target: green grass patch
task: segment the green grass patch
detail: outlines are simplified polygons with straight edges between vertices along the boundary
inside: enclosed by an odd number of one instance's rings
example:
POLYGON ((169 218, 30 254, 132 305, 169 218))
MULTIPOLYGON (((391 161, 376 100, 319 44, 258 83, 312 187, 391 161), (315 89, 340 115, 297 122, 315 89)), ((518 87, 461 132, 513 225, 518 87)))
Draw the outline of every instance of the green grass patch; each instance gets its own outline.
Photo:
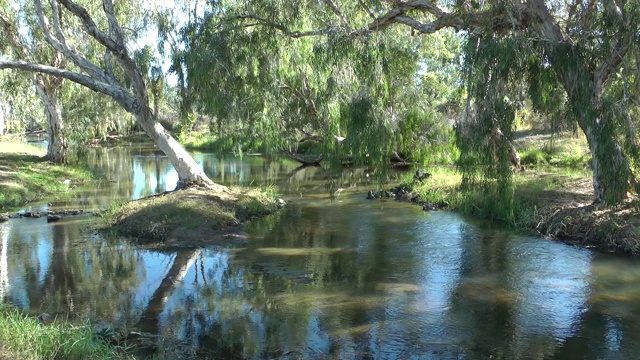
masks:
POLYGON ((263 137, 259 136, 255 136, 251 137, 242 135, 241 131, 239 130, 236 132, 229 133, 223 136, 200 132, 192 132, 188 134, 179 136, 178 140, 186 149, 193 150, 221 152, 231 152, 240 155, 244 153, 269 153, 275 150, 267 146, 263 137))
POLYGON ((232 148, 232 144, 227 144, 222 140, 213 135, 202 133, 194 133, 192 134, 180 136, 179 141, 184 147, 188 149, 199 150, 213 150, 228 147, 232 148))
POLYGON ((517 150, 521 158, 521 164, 528 166, 544 166, 548 165, 567 168, 579 169, 589 165, 591 161, 591 157, 586 140, 583 136, 572 136, 568 134, 548 134, 533 136, 517 140, 516 145, 517 150))
POLYGON ((464 192, 460 190, 461 175, 454 167, 439 167, 426 170, 433 175, 421 183, 413 179, 413 173, 408 173, 401 179, 402 185, 414 191, 418 196, 418 201, 437 205, 479 218, 502 222, 510 226, 523 229, 534 227, 545 214, 546 209, 571 203, 588 203, 592 196, 591 179, 589 174, 585 171, 555 168, 553 172, 530 171, 514 174, 514 186, 513 203, 509 205, 502 204, 497 201, 498 195, 492 184, 480 185, 474 189, 469 189, 464 192))
POLYGON ((165 193, 122 204, 115 204, 102 215, 105 220, 103 230, 113 230, 116 234, 135 239, 142 243, 162 243, 169 240, 178 241, 182 244, 194 244, 206 241, 222 231, 240 224, 245 221, 272 213, 278 208, 272 192, 258 189, 251 190, 229 189, 222 191, 216 191, 190 188, 183 190, 165 193))
POLYGON ((401 184, 400 186, 411 190, 418 195, 419 201, 435 204, 453 209, 458 209, 461 201, 458 190, 461 180, 461 174, 453 167, 448 166, 444 167, 435 167, 424 170, 432 175, 421 182, 414 180, 414 172, 410 172, 403 175, 400 179, 401 184))
POLYGON ((120 359, 131 358, 123 353, 123 349, 115 347, 99 339, 95 335, 91 326, 87 324, 76 325, 60 321, 55 321, 50 324, 44 325, 37 319, 26 316, 18 310, 7 305, 0 305, 0 358, 15 359, 120 359))
POLYGON ((29 202, 41 200, 59 194, 68 192, 72 189, 85 183, 93 178, 91 171, 84 167, 77 165, 54 165, 41 158, 46 154, 45 150, 22 143, 0 142, 0 189, 0 209, 17 207, 29 202))

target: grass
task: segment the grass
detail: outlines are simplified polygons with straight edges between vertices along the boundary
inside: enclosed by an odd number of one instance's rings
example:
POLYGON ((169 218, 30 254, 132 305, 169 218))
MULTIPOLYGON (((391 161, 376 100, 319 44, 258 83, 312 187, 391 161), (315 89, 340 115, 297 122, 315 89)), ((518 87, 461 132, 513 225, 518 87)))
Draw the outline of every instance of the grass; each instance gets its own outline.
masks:
POLYGON ((580 169, 588 166, 591 161, 591 156, 584 136, 574 136, 569 133, 562 133, 558 134, 543 134, 530 136, 516 140, 515 144, 521 158, 521 163, 526 166, 544 166, 548 165, 565 168, 580 169))
POLYGON ((112 231, 116 234, 135 239, 140 243, 146 243, 180 245, 226 244, 224 238, 227 233, 245 221, 266 215, 276 211, 277 206, 272 189, 261 190, 256 188, 251 190, 224 188, 215 191, 192 188, 165 193, 122 204, 114 204, 103 216, 105 223, 103 229, 112 231))
POLYGON ((209 150, 221 148, 225 148, 220 144, 221 140, 214 136, 208 134, 200 133, 192 133, 194 134, 184 135, 179 138, 180 143, 186 148, 190 149, 205 150, 209 150))
POLYGON ((85 183, 92 178, 92 173, 87 169, 76 166, 70 166, 54 165, 50 162, 44 161, 42 157, 46 154, 45 150, 22 143, 0 142, 0 189, 0 209, 12 208, 20 206, 29 202, 41 200, 57 194, 68 192, 72 188, 85 183))
POLYGON ((223 152, 231 152, 240 155, 244 153, 260 153, 269 152, 269 147, 265 145, 265 141, 262 137, 258 136, 247 138, 239 135, 241 132, 227 132, 224 136, 219 134, 212 134, 205 132, 193 132, 179 136, 178 141, 186 148, 192 150, 223 152))
POLYGON ((98 339, 95 335, 91 326, 87 324, 78 325, 55 321, 50 324, 44 325, 37 319, 26 316, 16 309, 5 305, 0 305, 0 359, 122 359, 131 357, 124 354, 123 350, 98 339))
POLYGON ((463 194, 460 189, 461 181, 461 175, 454 167, 439 167, 426 170, 433 175, 422 183, 414 181, 412 172, 407 174, 400 180, 406 187, 411 188, 418 196, 419 201, 433 204, 444 205, 450 209, 455 210, 481 218, 506 221, 510 225, 523 225, 533 209, 537 209, 552 205, 566 204, 572 202, 589 203, 591 198, 591 180, 587 172, 568 169, 557 169, 553 172, 540 170, 514 173, 515 190, 512 219, 501 219, 490 216, 496 212, 486 208, 492 205, 491 198, 485 191, 491 191, 491 186, 484 188, 480 187, 476 190, 468 190, 463 194))
POLYGON ((490 192, 492 186, 464 192, 460 191, 461 176, 451 167, 427 169, 433 176, 421 183, 414 181, 412 173, 407 174, 401 179, 405 187, 410 188, 417 194, 420 202, 434 204, 479 218, 499 222, 520 231, 531 231, 570 243, 599 249, 636 255, 640 254, 640 200, 632 200, 614 207, 592 203, 593 189, 590 171, 582 169, 578 170, 564 167, 546 168, 514 173, 514 184, 513 205, 508 209, 499 203, 490 192))

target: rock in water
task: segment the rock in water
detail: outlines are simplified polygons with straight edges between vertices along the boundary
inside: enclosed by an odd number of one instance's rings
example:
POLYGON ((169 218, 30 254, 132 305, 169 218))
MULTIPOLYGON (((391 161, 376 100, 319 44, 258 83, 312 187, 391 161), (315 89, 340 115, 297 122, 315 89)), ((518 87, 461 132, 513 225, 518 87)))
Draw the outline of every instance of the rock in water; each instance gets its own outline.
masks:
POLYGON ((58 221, 62 219, 62 216, 54 214, 47 216, 47 222, 54 222, 58 221))

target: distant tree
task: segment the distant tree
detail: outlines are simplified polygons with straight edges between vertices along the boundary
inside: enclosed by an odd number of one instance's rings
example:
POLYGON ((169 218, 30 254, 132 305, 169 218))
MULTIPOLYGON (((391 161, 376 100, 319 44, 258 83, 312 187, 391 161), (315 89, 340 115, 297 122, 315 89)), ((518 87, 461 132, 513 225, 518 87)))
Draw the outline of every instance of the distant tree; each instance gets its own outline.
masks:
MULTIPOLYGON (((111 0, 104 0, 100 8, 91 10, 96 14, 92 15, 88 9, 71 0, 50 1, 46 10, 40 0, 33 0, 34 8, 38 21, 30 26, 31 31, 40 35, 45 40, 42 44, 55 51, 61 53, 69 64, 73 64, 74 69, 70 70, 30 60, 0 60, 0 69, 17 69, 45 74, 58 78, 65 78, 92 90, 102 93, 110 97, 127 111, 135 115, 137 122, 169 158, 178 173, 180 187, 194 184, 211 186, 213 183, 194 160, 156 120, 149 103, 149 96, 145 78, 127 46, 127 38, 118 18, 116 8, 111 0), (85 46, 89 41, 102 47, 104 55, 101 61, 97 61, 90 55, 82 52, 91 50, 85 46), (80 39, 81 43, 73 45, 74 39, 80 39), (104 22, 96 22, 96 19, 104 19, 104 22)), ((34 36, 32 40, 37 41, 38 36, 34 36)))
MULTIPOLYGON (((37 74, 33 83, 42 103, 46 117, 49 137, 46 158, 55 163, 65 163, 67 159, 68 140, 64 123, 62 118, 60 100, 60 93, 63 79, 41 74, 37 74)), ((27 19, 18 17, 18 12, 9 8, 1 8, 0 13, 0 33, 5 39, 4 47, 17 57, 26 60, 47 63, 51 66, 63 69, 67 65, 61 52, 42 48, 37 46, 36 39, 24 39, 19 35, 18 28, 20 23, 27 19), (10 11, 14 14, 11 18, 4 13, 10 11)), ((33 85, 27 83, 32 79, 24 78, 28 89, 33 85)))

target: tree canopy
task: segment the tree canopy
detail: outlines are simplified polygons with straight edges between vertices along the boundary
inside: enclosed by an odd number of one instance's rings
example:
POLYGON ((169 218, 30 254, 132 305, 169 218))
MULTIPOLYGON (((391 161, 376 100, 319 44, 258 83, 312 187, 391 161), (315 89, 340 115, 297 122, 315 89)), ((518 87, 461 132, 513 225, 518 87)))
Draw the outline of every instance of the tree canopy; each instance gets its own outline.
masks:
POLYGON ((638 115, 639 4, 638 0, 588 1, 504 1, 496 2, 411 0, 407 1, 352 0, 338 1, 223 0, 179 2, 178 10, 142 11, 143 17, 127 11, 129 3, 104 0, 100 6, 65 0, 52 1, 47 8, 36 0, 21 25, 30 30, 33 44, 46 44, 49 58, 40 59, 16 52, 16 21, 2 12, 4 37, 1 44, 16 60, 0 59, 0 67, 38 72, 68 80, 111 97, 125 110, 135 115, 139 124, 169 154, 185 182, 209 181, 173 139, 157 122, 157 102, 166 83, 151 47, 134 49, 130 46, 140 33, 121 24, 140 24, 144 28, 152 18, 159 29, 159 51, 171 57, 171 71, 177 75, 185 128, 197 115, 210 117, 213 130, 232 138, 236 133, 251 137, 255 143, 270 151, 294 151, 312 141, 311 151, 338 159, 379 163, 390 156, 438 159, 439 154, 451 153, 453 128, 465 185, 495 193, 499 203, 510 203, 514 192, 510 164, 514 160, 512 144, 516 114, 527 102, 535 111, 575 123, 586 136, 591 152, 595 201, 621 202, 633 187, 639 164, 638 115), (47 63, 56 51, 66 58, 65 65, 47 63))
MULTIPOLYGON (((278 66, 290 64, 287 68, 298 73, 297 83, 288 79, 281 89, 294 84, 300 89, 308 88, 309 79, 298 74, 312 72, 325 94, 330 94, 336 78, 323 74, 320 59, 326 59, 334 74, 349 65, 354 72, 345 76, 356 90, 349 94, 347 85, 338 89, 353 100, 335 112, 361 120, 365 124, 351 130, 350 136, 363 139, 381 124, 376 119, 391 120, 388 104, 401 104, 404 99, 416 105, 406 84, 417 74, 416 61, 402 63, 403 51, 416 59, 427 40, 417 41, 410 35, 423 34, 431 36, 451 29, 464 39, 465 45, 461 53, 463 78, 468 97, 457 127, 457 139, 462 154, 459 164, 469 184, 481 183, 491 188, 497 179, 497 190, 503 203, 513 196, 509 170, 509 144, 514 128, 514 113, 519 107, 523 98, 529 98, 537 111, 557 114, 560 106, 569 110, 563 113, 577 123, 586 136, 593 156, 592 164, 595 201, 621 202, 634 182, 633 169, 637 169, 636 106, 637 102, 638 14, 640 7, 637 1, 501 1, 497 3, 419 0, 386 2, 374 1, 303 1, 293 3, 272 0, 268 1, 238 1, 210 3, 213 24, 204 21, 196 39, 207 46, 193 48, 195 56, 208 57, 197 68, 203 73, 219 66, 229 71, 223 58, 228 55, 237 57, 230 62, 245 67, 244 75, 235 77, 239 84, 255 90, 253 77, 272 71, 274 54, 278 66), (289 44, 295 47, 288 55, 264 51, 289 44), (242 52, 238 49, 242 42, 255 45, 242 52), (309 71, 304 71, 305 64, 314 64, 309 71), (364 72, 357 65, 366 63, 364 72), (294 57, 302 54, 305 61, 294 57)), ((312 114, 304 100, 297 107, 302 117, 312 114)), ((228 93, 218 100, 229 108, 228 93)), ((370 149, 356 139, 355 144, 364 152, 370 149)), ((378 127, 394 133, 394 127, 384 124, 378 127)), ((384 149, 384 137, 374 136, 384 149)), ((273 92, 253 95, 273 97, 273 92)), ((253 97, 248 93, 242 99, 247 102, 253 97)), ((226 108, 207 101, 218 110, 226 108)), ((296 103, 296 96, 290 96, 288 101, 296 103)), ((281 72, 278 81, 286 79, 281 72)), ((346 129, 331 128, 330 132, 346 129)))

